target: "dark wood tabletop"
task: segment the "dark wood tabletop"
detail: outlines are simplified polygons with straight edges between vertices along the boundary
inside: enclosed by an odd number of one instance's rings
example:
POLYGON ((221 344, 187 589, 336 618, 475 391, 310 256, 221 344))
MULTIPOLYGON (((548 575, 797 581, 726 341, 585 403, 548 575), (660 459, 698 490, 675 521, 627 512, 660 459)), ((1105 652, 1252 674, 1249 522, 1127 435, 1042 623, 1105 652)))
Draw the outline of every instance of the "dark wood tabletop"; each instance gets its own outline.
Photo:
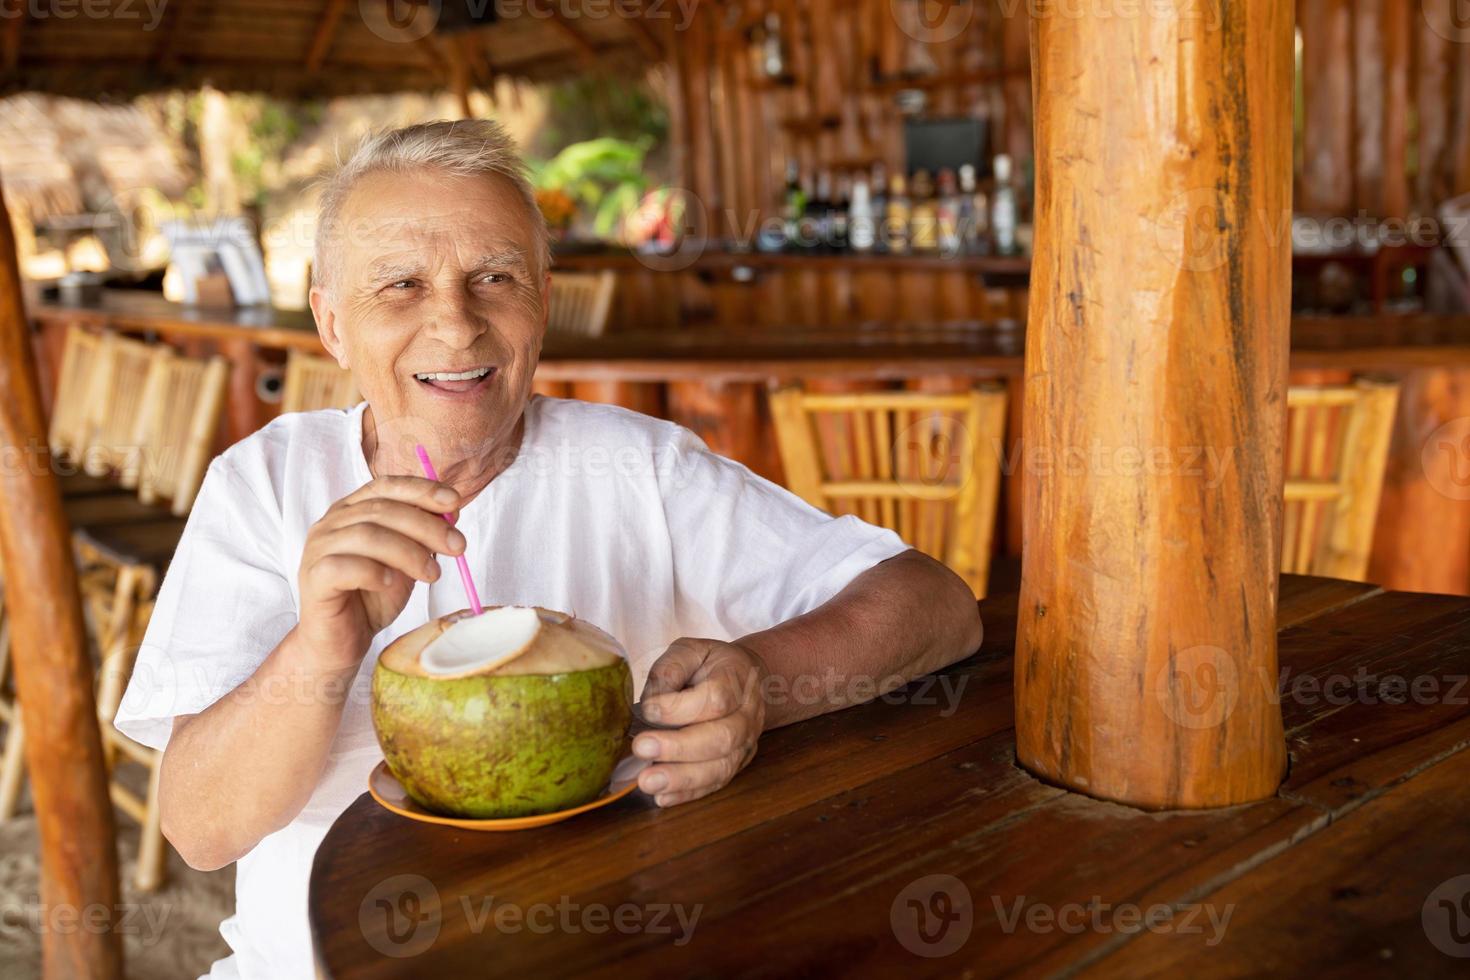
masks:
POLYGON ((766 734, 757 759, 725 791, 663 812, 639 794, 562 824, 511 834, 463 832, 409 821, 383 810, 365 793, 334 823, 316 855, 310 886, 310 920, 322 973, 337 978, 597 974, 630 976, 1099 974, 1105 976, 1465 976, 1470 951, 1470 599, 1408 593, 1322 579, 1285 577, 1281 587, 1279 645, 1291 770, 1274 799, 1217 811, 1151 813, 1066 792, 1038 781, 1015 765, 1011 677, 1015 595, 984 600, 985 642, 978 654, 893 696, 766 734))

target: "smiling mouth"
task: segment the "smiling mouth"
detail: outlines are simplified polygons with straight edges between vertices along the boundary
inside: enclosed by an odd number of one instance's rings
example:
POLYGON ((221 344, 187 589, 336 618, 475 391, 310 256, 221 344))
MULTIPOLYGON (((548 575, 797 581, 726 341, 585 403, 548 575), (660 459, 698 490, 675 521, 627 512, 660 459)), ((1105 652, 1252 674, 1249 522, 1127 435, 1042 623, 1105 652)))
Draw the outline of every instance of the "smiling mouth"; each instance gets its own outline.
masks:
POLYGON ((418 372, 414 376, 419 383, 438 390, 457 393, 471 391, 496 373, 496 368, 487 366, 456 372, 418 372))

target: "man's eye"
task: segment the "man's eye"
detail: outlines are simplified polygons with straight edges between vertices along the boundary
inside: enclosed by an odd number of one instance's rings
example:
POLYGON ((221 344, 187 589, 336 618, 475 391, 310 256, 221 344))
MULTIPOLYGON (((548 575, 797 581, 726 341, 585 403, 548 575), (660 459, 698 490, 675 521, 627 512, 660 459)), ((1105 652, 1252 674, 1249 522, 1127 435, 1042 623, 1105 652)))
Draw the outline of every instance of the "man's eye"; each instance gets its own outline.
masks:
POLYGON ((412 279, 402 279, 392 283, 389 288, 395 290, 402 290, 411 288, 417 285, 417 281, 412 279))
POLYGON ((481 282, 490 283, 492 284, 506 282, 510 281, 511 277, 503 273, 489 273, 481 276, 481 282))

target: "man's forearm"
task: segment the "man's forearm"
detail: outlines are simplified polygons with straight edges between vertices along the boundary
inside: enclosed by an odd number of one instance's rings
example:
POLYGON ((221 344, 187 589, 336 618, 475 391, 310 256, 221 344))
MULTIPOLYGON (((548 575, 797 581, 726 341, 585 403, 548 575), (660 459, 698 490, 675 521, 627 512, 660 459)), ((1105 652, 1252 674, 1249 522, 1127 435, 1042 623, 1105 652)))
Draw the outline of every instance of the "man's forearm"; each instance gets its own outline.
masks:
POLYGON ((761 657, 772 675, 767 693, 766 728, 773 728, 877 697, 911 679, 940 669, 975 652, 983 636, 977 604, 966 583, 942 564, 911 550, 867 570, 821 607, 767 630, 741 638, 738 643, 761 657))
POLYGON ((263 837, 287 825, 307 802, 323 771, 357 667, 333 673, 310 668, 294 629, 272 652, 250 678, 198 715, 177 719, 162 762, 160 797, 163 832, 191 866, 206 869, 224 866, 248 852, 263 837))

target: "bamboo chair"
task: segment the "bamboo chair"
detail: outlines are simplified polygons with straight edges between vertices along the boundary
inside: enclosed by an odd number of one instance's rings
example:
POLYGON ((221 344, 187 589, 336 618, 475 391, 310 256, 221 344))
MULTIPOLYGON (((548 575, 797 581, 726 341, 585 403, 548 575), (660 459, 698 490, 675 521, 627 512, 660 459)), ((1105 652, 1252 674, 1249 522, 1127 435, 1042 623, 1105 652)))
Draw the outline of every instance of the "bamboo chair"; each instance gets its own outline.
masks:
POLYGON ((548 332, 596 338, 604 333, 609 317, 616 281, 615 273, 610 270, 594 274, 562 273, 553 276, 548 316, 548 332))
POLYGON ((1398 383, 1363 379, 1347 386, 1291 387, 1288 392, 1288 428, 1286 442, 1282 572, 1360 581, 1366 579, 1399 390, 1398 383))
POLYGON ((350 408, 360 400, 360 395, 350 372, 342 369, 333 360, 292 350, 288 354, 287 366, 282 392, 281 413, 310 411, 331 408, 350 408))
POLYGON ((137 651, 154 605, 153 598, 146 598, 134 606, 132 618, 104 651, 98 675, 96 698, 105 765, 108 773, 110 797, 115 807, 135 820, 140 826, 140 839, 133 883, 140 892, 152 892, 163 884, 166 874, 167 847, 161 831, 161 813, 158 801, 162 753, 124 736, 113 724, 136 659, 137 651), (118 766, 131 763, 142 766, 148 777, 146 793, 141 796, 117 780, 118 766))
POLYGON ((131 489, 137 487, 144 449, 139 438, 139 421, 146 408, 150 382, 157 362, 167 351, 166 347, 108 333, 103 335, 90 380, 90 397, 85 398, 85 472, 94 477, 115 475, 120 486, 131 489))
POLYGON ((808 394, 795 387, 773 391, 769 400, 788 488, 811 504, 835 514, 852 514, 897 532, 909 545, 949 565, 982 598, 987 590, 1000 475, 998 446, 1003 443, 1007 393, 998 385, 955 394, 886 391, 848 394, 808 394))
POLYGON ((103 341, 102 336, 76 325, 67 327, 49 427, 48 441, 52 454, 77 462, 82 461, 90 441, 88 434, 89 395, 93 390, 93 376, 100 358, 103 341))
POLYGON ((8 821, 15 815, 24 781, 25 768, 24 751, 24 737, 19 705, 14 689, 10 657, 10 626, 3 599, 0 597, 0 719, 6 726, 4 747, 0 751, 0 824, 8 821))

